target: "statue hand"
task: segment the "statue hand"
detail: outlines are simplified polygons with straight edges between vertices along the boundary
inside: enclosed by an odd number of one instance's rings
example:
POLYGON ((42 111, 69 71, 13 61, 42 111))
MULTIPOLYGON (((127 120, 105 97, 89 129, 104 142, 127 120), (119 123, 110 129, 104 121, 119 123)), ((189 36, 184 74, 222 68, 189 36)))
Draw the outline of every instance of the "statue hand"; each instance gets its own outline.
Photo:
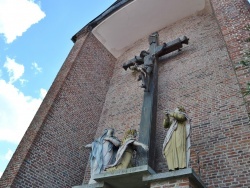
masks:
POLYGON ((83 147, 83 146, 80 147, 85 148, 91 148, 92 146, 92 144, 88 144, 83 147))
POLYGON ((169 115, 169 111, 168 110, 164 110, 164 114, 167 115, 169 115))
POLYGON ((147 150, 148 152, 149 148, 148 146, 143 144, 142 147, 146 152, 147 150))

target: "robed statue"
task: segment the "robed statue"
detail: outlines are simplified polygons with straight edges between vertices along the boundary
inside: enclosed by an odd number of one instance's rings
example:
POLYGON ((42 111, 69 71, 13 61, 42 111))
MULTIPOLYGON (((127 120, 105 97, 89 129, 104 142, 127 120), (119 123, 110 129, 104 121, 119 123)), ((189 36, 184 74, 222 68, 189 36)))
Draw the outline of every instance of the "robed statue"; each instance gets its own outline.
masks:
POLYGON ((89 184, 95 183, 97 182, 93 180, 93 176, 100 173, 104 171, 104 169, 114 161, 116 152, 117 152, 118 148, 120 145, 120 140, 114 136, 114 129, 112 128, 107 128, 109 129, 105 129, 103 135, 93 141, 92 143, 85 146, 87 148, 91 148, 90 160, 91 164, 91 177, 89 181, 89 184))
POLYGON ((181 169, 188 167, 190 156, 190 120, 186 113, 185 109, 182 107, 177 107, 174 112, 169 112, 166 110, 164 111, 165 115, 164 121, 163 124, 164 128, 169 128, 163 144, 163 155, 167 162, 168 167, 169 171, 171 171, 181 169))
POLYGON ((123 139, 122 144, 119 148, 119 149, 116 155, 116 159, 114 163, 110 165, 109 164, 105 170, 106 171, 110 172, 115 170, 124 169, 131 167, 131 161, 133 154, 134 150, 136 150, 136 147, 139 146, 143 148, 144 150, 148 151, 148 146, 144 144, 137 141, 136 140, 137 132, 135 129, 131 129, 126 132, 123 139))

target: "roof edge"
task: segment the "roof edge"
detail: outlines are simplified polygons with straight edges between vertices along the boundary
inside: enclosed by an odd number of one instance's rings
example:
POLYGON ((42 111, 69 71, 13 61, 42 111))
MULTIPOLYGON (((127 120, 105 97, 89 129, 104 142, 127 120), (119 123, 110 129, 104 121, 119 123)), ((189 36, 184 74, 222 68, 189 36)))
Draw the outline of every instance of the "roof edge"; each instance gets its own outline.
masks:
POLYGON ((80 35, 84 35, 85 34, 89 31, 90 31, 94 28, 100 23, 115 12, 120 9, 124 6, 133 1, 135 0, 118 0, 115 2, 108 8, 102 13, 101 14, 91 21, 79 31, 70 39, 75 43, 77 39, 80 35))

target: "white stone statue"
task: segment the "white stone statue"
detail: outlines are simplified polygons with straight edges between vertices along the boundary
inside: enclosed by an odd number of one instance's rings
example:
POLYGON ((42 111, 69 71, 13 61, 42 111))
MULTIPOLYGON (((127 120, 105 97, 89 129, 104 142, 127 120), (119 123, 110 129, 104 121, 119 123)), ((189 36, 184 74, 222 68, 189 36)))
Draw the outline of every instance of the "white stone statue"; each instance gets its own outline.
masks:
POLYGON ((96 139, 90 144, 86 144, 85 148, 91 148, 90 163, 91 161, 91 177, 89 181, 89 184, 96 183, 96 182, 97 181, 93 180, 93 176, 102 172, 108 165, 112 163, 112 161, 115 157, 116 152, 118 148, 120 145, 120 140, 117 139, 114 135, 114 129, 112 128, 107 128, 109 129, 105 129, 103 135, 96 139))

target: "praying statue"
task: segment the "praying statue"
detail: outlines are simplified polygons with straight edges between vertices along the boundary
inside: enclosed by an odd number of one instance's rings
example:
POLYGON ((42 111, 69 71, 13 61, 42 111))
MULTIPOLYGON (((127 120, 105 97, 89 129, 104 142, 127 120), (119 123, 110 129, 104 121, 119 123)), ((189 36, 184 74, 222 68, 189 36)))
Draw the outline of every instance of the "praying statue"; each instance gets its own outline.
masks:
POLYGON ((182 107, 177 107, 174 112, 169 112, 166 110, 164 111, 165 115, 164 121, 163 124, 164 128, 169 128, 163 144, 163 155, 167 162, 168 167, 169 171, 171 171, 186 168, 188 167, 190 156, 190 120, 186 113, 185 109, 182 107))
POLYGON ((148 146, 144 144, 137 141, 136 142, 137 131, 134 129, 130 130, 129 130, 126 132, 122 142, 122 144, 119 148, 117 153, 115 162, 112 165, 108 165, 105 171, 111 172, 115 170, 124 169, 131 167, 131 160, 133 155, 134 149, 135 151, 137 146, 143 147, 142 148, 146 151, 148 151, 148 146))
POLYGON ((109 129, 105 129, 103 135, 96 139, 90 144, 86 144, 85 148, 91 148, 90 160, 91 164, 91 177, 89 181, 89 184, 96 183, 96 181, 92 179, 94 175, 103 172, 106 167, 112 163, 119 146, 120 146, 120 140, 117 139, 114 135, 114 129, 112 128, 107 128, 109 129))

